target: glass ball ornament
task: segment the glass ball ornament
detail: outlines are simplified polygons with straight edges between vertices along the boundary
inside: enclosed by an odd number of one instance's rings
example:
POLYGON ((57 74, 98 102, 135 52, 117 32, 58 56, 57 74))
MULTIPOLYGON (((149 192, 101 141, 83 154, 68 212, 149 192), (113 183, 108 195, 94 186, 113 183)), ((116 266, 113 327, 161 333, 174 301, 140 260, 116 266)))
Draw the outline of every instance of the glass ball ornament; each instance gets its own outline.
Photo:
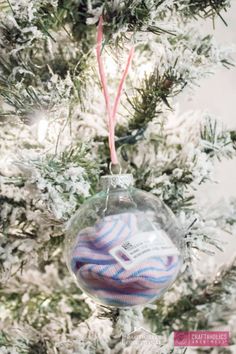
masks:
POLYGON ((111 307, 126 308, 149 303, 154 301, 163 295, 176 279, 180 271, 182 263, 181 253, 183 238, 183 233, 172 211, 159 199, 150 193, 134 188, 132 175, 128 174, 103 176, 101 180, 102 190, 85 202, 70 220, 67 227, 67 235, 65 243, 65 250, 67 266, 75 279, 78 286, 97 303, 111 307))

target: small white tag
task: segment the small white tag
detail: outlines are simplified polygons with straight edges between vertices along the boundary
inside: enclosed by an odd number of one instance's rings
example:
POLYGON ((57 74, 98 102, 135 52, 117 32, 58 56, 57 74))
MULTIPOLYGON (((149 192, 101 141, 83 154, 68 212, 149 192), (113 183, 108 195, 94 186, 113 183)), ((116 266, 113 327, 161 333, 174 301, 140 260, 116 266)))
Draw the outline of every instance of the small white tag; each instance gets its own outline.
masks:
POLYGON ((109 252, 126 270, 130 269, 137 264, 141 263, 145 259, 156 256, 175 255, 181 254, 177 248, 170 239, 164 230, 158 230, 152 225, 155 231, 147 232, 148 231, 141 232, 132 237, 128 240, 122 243, 122 244, 111 249, 109 252))

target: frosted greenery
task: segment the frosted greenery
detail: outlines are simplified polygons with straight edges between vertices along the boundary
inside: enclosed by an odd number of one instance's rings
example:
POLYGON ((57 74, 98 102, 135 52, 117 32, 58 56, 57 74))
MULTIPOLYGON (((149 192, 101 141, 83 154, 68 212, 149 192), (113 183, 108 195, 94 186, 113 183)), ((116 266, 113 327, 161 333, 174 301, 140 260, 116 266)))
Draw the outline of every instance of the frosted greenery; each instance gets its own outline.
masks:
POLYGON ((222 0, 159 0, 108 0, 104 1, 96 0, 0 0, 0 235, 0 354, 20 354, 167 353, 184 353, 185 349, 173 349, 173 330, 213 329, 225 322, 231 330, 231 344, 235 343, 235 261, 218 270, 210 255, 224 249, 225 242, 235 235, 236 200, 221 201, 214 206, 201 205, 196 199, 196 192, 202 183, 213 181, 214 162, 235 157, 236 132, 227 130, 220 118, 209 112, 179 112, 177 103, 179 93, 186 92, 191 96, 200 80, 213 74, 219 68, 230 69, 233 65, 232 55, 233 47, 218 45, 213 37, 196 29, 196 22, 208 18, 214 23, 217 18, 224 22, 224 12, 230 10, 230 1, 222 0), (133 310, 111 310, 96 305, 77 288, 67 270, 63 254, 63 243, 67 221, 87 198, 95 193, 100 176, 108 173, 109 159, 105 105, 98 76, 95 51, 96 26, 100 15, 104 18, 104 46, 103 53, 111 98, 114 96, 130 46, 135 45, 135 55, 119 108, 116 132, 116 145, 123 172, 133 172, 137 187, 155 194, 171 207, 185 230, 185 271, 163 299, 155 304, 133 310), (139 338, 126 342, 127 337, 132 330, 141 327, 149 328, 157 335, 155 342, 143 343, 139 338), (207 280, 197 267, 196 261, 203 252, 209 256, 207 280))

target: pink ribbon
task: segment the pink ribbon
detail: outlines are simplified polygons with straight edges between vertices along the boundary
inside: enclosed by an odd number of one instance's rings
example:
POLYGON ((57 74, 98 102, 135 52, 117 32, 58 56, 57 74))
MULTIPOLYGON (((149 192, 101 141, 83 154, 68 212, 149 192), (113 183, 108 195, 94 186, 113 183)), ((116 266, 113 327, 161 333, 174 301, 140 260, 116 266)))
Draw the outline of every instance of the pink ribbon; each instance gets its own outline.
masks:
POLYGON ((111 161, 114 165, 118 164, 118 160, 116 152, 115 143, 115 131, 116 115, 119 104, 124 83, 127 76, 130 65, 131 64, 134 52, 134 47, 131 48, 129 54, 127 61, 126 66, 119 84, 113 108, 111 108, 110 100, 108 92, 107 83, 104 67, 101 56, 102 49, 103 31, 103 19, 101 15, 100 17, 98 26, 97 37, 97 45, 96 49, 98 65, 100 78, 104 96, 108 118, 109 141, 109 145, 111 161))

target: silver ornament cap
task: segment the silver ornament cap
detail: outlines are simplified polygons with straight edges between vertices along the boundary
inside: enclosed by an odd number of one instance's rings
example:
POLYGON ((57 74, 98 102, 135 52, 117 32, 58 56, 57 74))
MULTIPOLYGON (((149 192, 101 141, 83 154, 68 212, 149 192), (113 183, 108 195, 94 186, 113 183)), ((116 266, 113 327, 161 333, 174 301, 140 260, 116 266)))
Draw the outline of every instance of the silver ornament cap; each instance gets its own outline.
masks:
POLYGON ((132 174, 113 174, 111 175, 106 175, 101 177, 100 184, 103 190, 106 190, 110 188, 127 188, 134 185, 134 179, 132 174))

